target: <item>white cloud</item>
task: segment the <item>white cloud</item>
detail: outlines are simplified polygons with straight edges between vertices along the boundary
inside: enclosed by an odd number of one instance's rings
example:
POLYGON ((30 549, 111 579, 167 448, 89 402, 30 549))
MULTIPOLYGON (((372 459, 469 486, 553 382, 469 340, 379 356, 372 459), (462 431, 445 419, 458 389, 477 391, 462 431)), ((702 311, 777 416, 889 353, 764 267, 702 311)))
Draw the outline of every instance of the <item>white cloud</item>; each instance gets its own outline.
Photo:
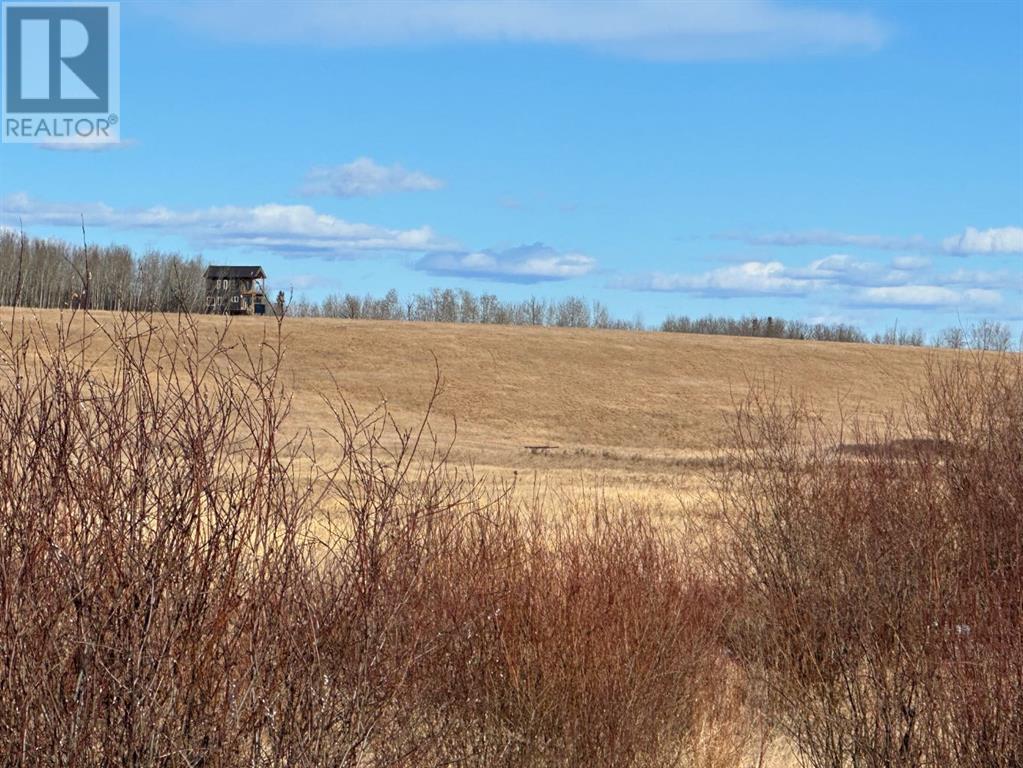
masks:
POLYGON ((1023 228, 1012 226, 997 228, 992 228, 981 230, 968 226, 963 233, 945 238, 942 243, 942 249, 949 253, 960 254, 1000 254, 1023 253, 1023 228))
POLYGON ((411 44, 440 44, 459 41, 574 45, 629 56, 668 60, 751 58, 782 55, 809 55, 880 48, 890 35, 887 26, 870 13, 761 0, 733 0, 729 2, 672 3, 655 0, 522 0, 512 3, 441 0, 429 3, 385 3, 365 1, 332 3, 308 1, 247 3, 241 15, 235 6, 211 3, 148 4, 147 11, 165 14, 197 30, 232 40, 346 47, 411 44))
POLYGON ((823 230, 808 230, 806 231, 780 232, 761 234, 736 234, 730 233, 723 235, 724 239, 737 240, 753 245, 790 246, 852 246, 884 250, 902 250, 925 249, 931 247, 926 239, 918 235, 905 237, 869 234, 854 234, 823 230))
POLYGON ((993 271, 960 269, 947 273, 936 275, 933 280, 936 284, 981 287, 1001 288, 1023 290, 1023 264, 1021 268, 1014 271, 1006 270, 997 270, 993 271))
POLYGON ((930 258, 919 256, 907 256, 906 255, 893 257, 892 263, 894 268, 900 270, 909 271, 927 268, 932 264, 930 258))
POLYGON ((368 157, 361 157, 348 164, 326 167, 316 167, 310 170, 301 189, 306 195, 327 195, 346 197, 374 196, 392 192, 434 190, 443 187, 443 182, 419 171, 410 171, 398 164, 383 167, 368 157))
POLYGON ((750 296, 826 296, 834 303, 855 306, 897 306, 921 308, 948 306, 971 308, 994 307, 1002 302, 1002 291, 1023 292, 1023 274, 961 270, 949 273, 920 273, 924 262, 908 262, 914 269, 891 268, 881 263, 856 259, 846 254, 834 254, 801 267, 789 266, 780 261, 752 261, 695 274, 668 274, 658 273, 621 276, 610 283, 611 287, 636 290, 681 292, 695 295, 726 298, 750 296))
POLYGON ((954 307, 991 307, 1000 303, 1002 298, 1000 293, 994 290, 974 288, 961 291, 942 286, 932 285, 905 285, 868 288, 861 291, 857 298, 858 302, 864 305, 915 308, 954 307))
POLYGON ((304 205, 267 204, 250 207, 226 206, 181 210, 158 206, 142 209, 118 209, 102 203, 66 204, 38 201, 22 193, 6 196, 0 203, 0 212, 9 220, 21 219, 27 225, 79 226, 83 215, 87 227, 106 227, 131 230, 161 230, 188 237, 203 246, 248 248, 302 255, 315 255, 339 258, 352 257, 368 252, 421 252, 452 248, 454 244, 437 236, 431 228, 392 229, 366 224, 349 222, 304 205))
POLYGON ((890 267, 877 262, 857 259, 847 254, 835 254, 812 261, 806 270, 795 269, 790 271, 795 275, 846 285, 870 286, 899 285, 912 281, 911 273, 929 264, 929 260, 912 257, 896 257, 890 267))
POLYGON ((818 279, 838 281, 853 284, 876 284, 885 280, 883 268, 875 262, 863 261, 846 254, 834 254, 823 258, 812 261, 805 271, 805 275, 818 279))
POLYGON ((646 275, 628 276, 615 281, 612 286, 636 290, 682 292, 715 296, 772 295, 804 295, 820 285, 819 281, 807 275, 794 275, 779 261, 764 262, 760 261, 749 261, 739 265, 724 267, 695 275, 654 273, 646 275))
POLYGON ((135 146, 139 143, 133 139, 122 139, 117 142, 100 141, 85 138, 72 142, 46 141, 35 144, 39 149, 51 151, 74 152, 99 152, 121 150, 135 146))
POLYGON ((882 250, 910 250, 960 255, 973 254, 1000 254, 1023 253, 1023 228, 1014 226, 979 230, 970 226, 962 233, 947 237, 938 243, 918 235, 905 237, 870 234, 854 234, 822 230, 779 232, 763 234, 744 234, 727 233, 721 236, 729 240, 738 240, 753 245, 793 247, 802 246, 851 246, 882 250))
POLYGON ((597 262, 591 257, 577 252, 560 252, 540 242, 503 250, 492 249, 470 252, 441 252, 427 255, 417 262, 416 268, 431 273, 483 278, 512 282, 536 282, 550 280, 560 280, 584 276, 595 268, 597 262))

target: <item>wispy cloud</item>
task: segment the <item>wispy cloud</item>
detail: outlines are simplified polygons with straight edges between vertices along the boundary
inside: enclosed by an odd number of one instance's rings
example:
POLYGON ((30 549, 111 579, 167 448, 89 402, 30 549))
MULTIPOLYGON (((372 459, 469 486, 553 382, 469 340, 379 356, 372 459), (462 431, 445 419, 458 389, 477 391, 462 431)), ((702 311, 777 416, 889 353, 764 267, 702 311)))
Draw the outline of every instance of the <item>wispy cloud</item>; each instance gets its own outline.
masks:
POLYGON ((813 280, 819 285, 825 282, 843 283, 849 285, 875 285, 904 282, 904 271, 895 269, 890 269, 876 262, 857 259, 847 254, 834 254, 813 261, 804 269, 790 269, 793 275, 813 280))
POLYGON ((715 269, 697 275, 656 273, 620 277, 611 282, 612 287, 636 290, 668 292, 684 292, 698 295, 728 297, 757 295, 778 296, 805 295, 821 283, 810 276, 794 274, 780 261, 749 261, 742 264, 715 269))
POLYGON ((526 208, 526 206, 521 199, 510 196, 503 196, 497 199, 498 205, 505 209, 518 211, 526 208))
POLYGON ((958 269, 951 272, 941 273, 932 276, 932 282, 943 285, 967 286, 993 288, 1001 288, 1012 290, 1023 291, 1023 264, 1020 269, 1012 270, 1003 269, 997 270, 984 270, 958 269))
POLYGON ((313 255, 329 258, 352 258, 378 252, 418 252, 451 249, 456 244, 441 238, 428 226, 411 229, 391 229, 367 224, 350 222, 303 205, 266 204, 251 207, 227 206, 180 210, 159 206, 144 208, 120 209, 101 203, 72 204, 45 202, 19 193, 5 197, 0 203, 0 214, 10 222, 21 220, 27 225, 78 226, 83 215, 87 226, 132 230, 158 230, 190 238, 201 246, 212 247, 245 248, 279 252, 296 256, 313 255))
POLYGON ((826 230, 813 230, 756 234, 726 233, 720 236, 724 239, 741 241, 751 245, 788 247, 811 246, 859 247, 869 249, 930 252, 957 255, 980 254, 1008 254, 1023 253, 1023 228, 1014 226, 980 230, 968 226, 964 232, 945 237, 939 243, 919 235, 901 236, 844 233, 826 230))
POLYGON ((85 141, 81 142, 71 141, 42 141, 35 146, 50 152, 111 152, 121 149, 127 149, 139 143, 130 139, 123 139, 117 143, 94 141, 85 141))
POLYGON ((1012 226, 979 230, 969 226, 963 233, 945 238, 942 242, 942 247, 945 252, 957 254, 1008 254, 1023 253, 1023 228, 1012 226))
POLYGON ((895 269, 908 271, 924 269, 931 265, 931 260, 923 256, 911 256, 901 255, 893 258, 892 263, 895 269))
POLYGON ((718 268, 694 275, 657 273, 628 276, 613 282, 613 286, 638 290, 686 292, 697 295, 729 297, 736 296, 783 296, 804 295, 833 285, 860 286, 876 286, 904 284, 911 279, 911 270, 853 258, 847 254, 835 254, 813 261, 804 267, 791 267, 778 260, 767 261, 751 260, 741 264, 718 268))
POLYGON ((827 230, 807 230, 803 231, 779 232, 760 234, 725 233, 722 239, 737 240, 752 245, 762 245, 787 247, 810 246, 844 247, 851 246, 884 250, 927 250, 933 246, 925 237, 917 235, 905 237, 870 234, 855 234, 838 232, 827 230))
POLYGON ((955 290, 944 286, 932 285, 905 285, 868 288, 858 292, 853 303, 865 306, 916 308, 922 309, 943 307, 980 308, 991 308, 1001 303, 1002 297, 998 291, 986 289, 977 289, 955 290))
POLYGON ((40 149, 50 151, 73 152, 103 152, 127 149, 135 146, 139 143, 133 139, 122 138, 119 142, 107 142, 85 139, 72 142, 46 141, 35 144, 40 149))
POLYGON ((569 279, 589 274, 596 266, 596 260, 584 254, 573 252, 561 252, 539 242, 502 250, 491 249, 468 252, 440 252, 426 255, 416 263, 416 268, 433 274, 490 279, 499 281, 528 283, 569 279))
POLYGON ((620 55, 665 60, 746 59, 776 56, 815 55, 880 48, 890 36, 889 27, 870 12, 760 0, 735 0, 725 3, 667 3, 656 0, 523 0, 515 3, 469 2, 445 0, 429 3, 383 3, 366 1, 327 3, 310 0, 283 3, 266 1, 246 3, 243 15, 234 6, 210 3, 155 4, 147 10, 167 15, 197 30, 233 40, 273 43, 309 43, 341 47, 440 44, 464 41, 572 45, 620 55))
POLYGON ((918 308, 957 306, 965 308, 995 307, 1003 302, 1002 291, 1023 292, 1023 277, 1004 270, 991 272, 963 270, 947 273, 927 273, 922 262, 901 263, 895 258, 891 264, 856 259, 846 254, 835 254, 812 262, 805 266, 789 266, 780 261, 751 261, 694 274, 671 274, 657 273, 622 276, 610 282, 611 287, 648 291, 666 291, 721 298, 733 298, 755 296, 826 296, 830 301, 851 306, 884 306, 918 308))
POLYGON ((443 187, 443 182, 420 171, 409 171, 399 164, 384 166, 367 157, 361 157, 348 164, 315 167, 308 172, 300 191, 307 195, 325 195, 341 197, 371 197, 393 192, 435 190, 443 187))

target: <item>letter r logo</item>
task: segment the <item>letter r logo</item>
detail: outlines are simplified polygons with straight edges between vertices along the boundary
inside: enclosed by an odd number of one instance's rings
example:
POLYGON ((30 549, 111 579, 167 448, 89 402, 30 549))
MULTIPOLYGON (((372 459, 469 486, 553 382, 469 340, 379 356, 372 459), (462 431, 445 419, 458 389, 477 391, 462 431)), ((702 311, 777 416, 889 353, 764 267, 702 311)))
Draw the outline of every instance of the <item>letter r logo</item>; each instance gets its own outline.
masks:
POLYGON ((6 113, 102 113, 109 111, 109 8, 105 6, 8 4, 4 6, 6 98, 6 113))

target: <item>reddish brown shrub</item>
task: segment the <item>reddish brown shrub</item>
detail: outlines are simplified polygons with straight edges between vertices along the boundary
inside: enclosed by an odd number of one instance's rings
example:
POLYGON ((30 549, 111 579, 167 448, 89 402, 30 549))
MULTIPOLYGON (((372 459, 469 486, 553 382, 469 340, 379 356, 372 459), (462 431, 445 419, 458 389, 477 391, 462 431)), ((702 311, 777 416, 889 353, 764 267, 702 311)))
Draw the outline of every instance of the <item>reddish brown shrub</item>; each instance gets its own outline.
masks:
POLYGON ((695 729, 717 713, 719 596, 695 578, 675 541, 639 516, 607 508, 557 526, 535 509, 530 514, 451 469, 424 422, 417 431, 400 430, 383 411, 362 419, 335 394, 337 423, 316 441, 289 439, 282 425, 289 405, 280 378, 281 332, 252 349, 203 338, 187 319, 123 316, 115 326, 73 339, 70 320, 49 336, 37 328, 6 329, 0 347, 0 530, 0 763, 13 766, 182 766, 673 765, 694 749, 695 729))
POLYGON ((731 538, 718 563, 722 580, 735 589, 741 605, 730 642, 753 676, 770 692, 774 719, 793 737, 813 766, 1014 766, 1023 761, 1023 570, 1023 366, 1019 357, 965 355, 933 366, 928 384, 904 423, 880 429, 827 430, 808 407, 759 391, 738 411, 734 473, 723 478, 720 500, 731 538), (861 447, 855 451, 835 450, 851 442, 861 447))

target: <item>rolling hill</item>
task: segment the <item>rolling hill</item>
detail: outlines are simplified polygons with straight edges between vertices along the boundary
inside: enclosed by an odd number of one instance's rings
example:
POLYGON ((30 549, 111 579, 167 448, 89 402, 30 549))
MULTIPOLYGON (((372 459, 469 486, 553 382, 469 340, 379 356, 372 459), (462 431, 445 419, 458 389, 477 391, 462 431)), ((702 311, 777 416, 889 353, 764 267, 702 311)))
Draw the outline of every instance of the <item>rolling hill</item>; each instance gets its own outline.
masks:
MULTIPOLYGON (((458 432, 454 458, 503 477, 522 471, 567 474, 593 470, 619 487, 661 483, 679 467, 715 454, 727 439, 727 418, 751 382, 762 381, 812 398, 826 414, 837 415, 839 407, 876 417, 895 407, 922 377, 931 351, 904 347, 623 331, 288 318, 284 324, 286 385, 294 395, 290 425, 316 430, 330 424, 330 410, 324 399, 335 397, 335 383, 358 411, 368 411, 385 401, 399 422, 411 424, 423 415, 438 373, 443 385, 431 423, 443 438, 458 432), (525 445, 557 445, 549 454, 532 455, 525 445)), ((256 344, 265 332, 275 332, 274 321, 247 317, 233 319, 226 338, 256 344)), ((55 328, 59 317, 57 310, 22 310, 20 316, 37 318, 43 328, 55 328)), ((212 335, 226 320, 203 315, 196 320, 202 333, 212 335)), ((111 325, 115 315, 95 312, 95 321, 111 325)))

